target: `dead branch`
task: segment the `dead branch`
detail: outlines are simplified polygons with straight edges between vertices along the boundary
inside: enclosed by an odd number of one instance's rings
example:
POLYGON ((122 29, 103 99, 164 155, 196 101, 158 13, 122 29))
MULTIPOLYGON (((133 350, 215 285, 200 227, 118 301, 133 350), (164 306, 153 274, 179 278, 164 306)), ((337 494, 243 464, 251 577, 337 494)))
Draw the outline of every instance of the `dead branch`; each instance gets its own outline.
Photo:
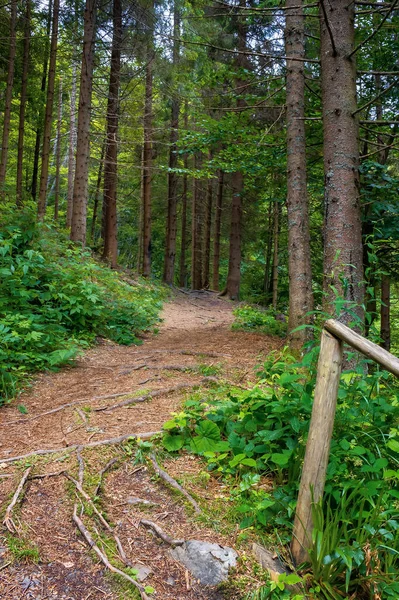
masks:
POLYGON ((180 390, 193 388, 198 387, 198 383, 191 384, 184 383, 168 388, 163 388, 138 397, 133 398, 129 398, 125 400, 110 406, 109 405, 102 407, 92 409, 95 412, 109 411, 133 404, 138 403, 144 402, 148 400, 162 395, 166 395, 180 390))
POLYGON ((194 508, 196 513, 201 513, 202 511, 199 505, 194 499, 180 484, 158 465, 155 455, 151 453, 150 459, 155 471, 159 477, 167 483, 173 488, 180 492, 190 503, 194 508))
POLYGON ((79 464, 78 480, 81 487, 83 485, 84 471, 85 466, 84 463, 83 459, 81 455, 81 451, 82 449, 80 445, 76 450, 77 459, 79 464))
POLYGON ((27 480, 32 467, 28 467, 25 471, 21 479, 12 499, 6 510, 5 517, 3 523, 10 533, 16 533, 17 529, 13 521, 12 517, 12 513, 15 506, 18 501, 24 486, 27 480))
POLYGON ((40 474, 36 474, 29 476, 29 480, 42 479, 44 479, 48 477, 55 477, 59 476, 64 475, 65 471, 65 469, 63 469, 63 470, 55 472, 46 473, 40 474))
POLYGON ((87 415, 79 408, 77 408, 75 409, 79 416, 82 421, 82 422, 87 428, 89 425, 89 423, 87 415))
POLYGON ((185 540, 174 539, 163 531, 161 527, 152 521, 148 520, 144 520, 142 519, 139 523, 153 530, 156 535, 163 541, 172 547, 181 546, 184 544, 185 540))
POLYGON ((0 459, 0 464, 5 464, 14 462, 34 456, 40 456, 50 454, 54 454, 62 452, 71 452, 75 450, 79 447, 83 449, 96 447, 104 445, 116 445, 127 439, 132 438, 148 439, 161 433, 159 430, 155 432, 128 433, 118 437, 84 444, 75 444, 64 448, 46 449, 42 449, 25 454, 4 459, 0 459))
POLYGON ((77 505, 74 504, 73 520, 82 535, 88 544, 90 548, 94 550, 102 562, 110 571, 118 574, 132 584, 139 592, 142 600, 150 600, 149 596, 146 594, 143 586, 121 570, 112 565, 105 554, 100 549, 97 545, 81 519, 77 516, 77 505))
POLYGON ((98 496, 102 483, 102 480, 104 475, 114 464, 118 462, 119 458, 115 457, 110 460, 100 472, 99 475, 99 481, 95 489, 94 494, 95 497, 98 496))

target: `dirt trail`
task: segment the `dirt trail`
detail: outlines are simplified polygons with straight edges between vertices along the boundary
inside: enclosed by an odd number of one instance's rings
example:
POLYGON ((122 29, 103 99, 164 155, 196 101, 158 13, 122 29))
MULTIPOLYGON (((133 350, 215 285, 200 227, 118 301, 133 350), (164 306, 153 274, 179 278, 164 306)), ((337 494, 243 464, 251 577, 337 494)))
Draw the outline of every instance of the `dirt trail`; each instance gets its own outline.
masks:
MULTIPOLYGON (((105 341, 84 354, 75 366, 56 373, 40 375, 30 390, 22 395, 18 402, 27 408, 27 416, 21 415, 15 405, 0 409, 0 499, 3 513, 27 465, 33 465, 31 475, 57 472, 66 469, 77 478, 78 464, 76 452, 66 450, 72 445, 83 445, 124 435, 159 431, 172 412, 179 410, 190 385, 207 386, 210 378, 226 379, 244 386, 253 379, 253 367, 271 350, 279 345, 279 341, 265 336, 231 331, 232 305, 208 292, 193 294, 178 293, 174 300, 165 306, 159 334, 146 336, 142 346, 122 347, 105 341), (9 464, 3 460, 45 449, 59 449, 60 453, 9 464), (131 401, 155 393, 154 397, 143 402, 131 401), (110 410, 110 406, 121 402, 126 405, 110 410)), ((0 535, 0 597, 9 600, 24 598, 39 600, 58 598, 77 600, 130 598, 107 574, 104 566, 93 558, 71 519, 77 495, 73 485, 62 475, 27 481, 23 503, 15 510, 20 537, 39 550, 40 562, 36 565, 22 561, 27 542, 20 545, 21 561, 14 562, 19 548, 10 553, 8 546, 19 543, 0 535)), ((98 482, 98 474, 111 458, 117 459, 101 486, 101 507, 111 523, 115 524, 129 560, 151 568, 152 572, 144 582, 156 589, 156 598, 170 600, 223 597, 198 586, 189 579, 184 569, 171 559, 165 546, 139 523, 142 518, 151 518, 175 538, 194 538, 232 544, 232 540, 195 519, 182 500, 159 480, 153 481, 153 473, 145 466, 133 466, 126 444, 85 449, 82 453, 84 464, 84 488, 92 494, 98 482), (145 505, 135 503, 134 498, 146 499, 145 505)), ((198 461, 183 457, 166 463, 168 472, 182 482, 205 503, 221 493, 215 480, 201 488, 198 461)))

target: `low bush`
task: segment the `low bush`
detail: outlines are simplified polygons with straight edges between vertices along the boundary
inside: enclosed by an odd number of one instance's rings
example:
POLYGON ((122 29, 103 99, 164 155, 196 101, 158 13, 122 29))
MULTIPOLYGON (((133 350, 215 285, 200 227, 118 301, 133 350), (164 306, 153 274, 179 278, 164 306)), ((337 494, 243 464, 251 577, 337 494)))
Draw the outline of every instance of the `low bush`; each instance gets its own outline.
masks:
POLYGON ((269 335, 284 337, 287 332, 287 324, 285 321, 284 316, 278 315, 271 309, 267 310, 258 308, 248 305, 242 305, 233 311, 235 318, 232 328, 236 330, 255 331, 269 335))
POLYGON ((35 214, 27 209, 17 217, 2 214, 0 233, 0 404, 12 398, 26 381, 29 374, 37 370, 52 369, 73 359, 81 349, 94 341, 96 336, 101 336, 122 344, 137 343, 139 334, 157 322, 163 294, 160 288, 144 283, 132 286, 123 281, 116 273, 93 259, 89 253, 70 243, 66 235, 43 224, 37 224, 35 214))

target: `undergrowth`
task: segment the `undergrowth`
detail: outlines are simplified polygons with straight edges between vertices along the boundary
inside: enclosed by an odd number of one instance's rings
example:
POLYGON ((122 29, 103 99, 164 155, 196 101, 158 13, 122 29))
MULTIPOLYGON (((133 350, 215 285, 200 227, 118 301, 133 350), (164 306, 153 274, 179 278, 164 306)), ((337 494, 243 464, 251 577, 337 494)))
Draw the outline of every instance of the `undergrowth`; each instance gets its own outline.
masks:
MULTIPOLYGON (((323 504, 313 506, 314 531, 309 564, 299 571, 304 592, 303 596, 290 590, 287 582, 270 582, 249 598, 319 598, 329 600, 341 598, 399 598, 399 418, 399 387, 396 381, 385 371, 365 375, 363 364, 357 372, 345 372, 342 377, 323 504)), ((256 530, 263 536, 278 533, 279 542, 286 546, 290 541, 300 477, 311 413, 318 349, 314 348, 299 362, 285 352, 281 355, 271 354, 260 370, 258 385, 249 391, 226 388, 193 395, 186 403, 184 409, 164 425, 163 445, 169 452, 176 452, 182 449, 200 455, 206 460, 208 471, 216 473, 229 484, 231 502, 235 509, 236 518, 243 530, 256 530)))
POLYGON ((235 321, 232 326, 233 330, 255 331, 269 335, 273 335, 281 337, 285 336, 287 332, 287 324, 283 315, 278 315, 271 309, 263 309, 249 305, 242 305, 235 309, 233 313, 235 317, 235 321))
POLYGON ((138 343, 140 333, 152 327, 157 321, 164 293, 161 288, 142 282, 132 286, 123 281, 118 274, 92 258, 90 254, 68 241, 66 234, 36 221, 36 215, 31 211, 27 210, 19 214, 3 212, 0 222, 0 404, 9 401, 25 384, 30 373, 40 370, 53 369, 72 360, 81 349, 93 343, 98 335, 124 345, 138 343))

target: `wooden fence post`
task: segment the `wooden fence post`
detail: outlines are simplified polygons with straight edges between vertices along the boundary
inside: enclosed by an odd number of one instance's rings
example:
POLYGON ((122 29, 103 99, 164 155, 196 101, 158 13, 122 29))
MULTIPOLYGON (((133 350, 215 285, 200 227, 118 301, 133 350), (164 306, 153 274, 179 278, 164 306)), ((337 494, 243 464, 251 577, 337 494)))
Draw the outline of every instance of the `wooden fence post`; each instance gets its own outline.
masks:
POLYGON ((339 384, 342 366, 343 344, 341 340, 336 338, 323 329, 321 340, 321 344, 312 414, 299 492, 291 546, 291 551, 294 563, 298 565, 308 559, 307 549, 311 546, 313 524, 311 511, 312 499, 311 487, 313 491, 313 496, 315 503, 321 498, 323 493, 329 457, 330 445, 334 422, 339 384))

